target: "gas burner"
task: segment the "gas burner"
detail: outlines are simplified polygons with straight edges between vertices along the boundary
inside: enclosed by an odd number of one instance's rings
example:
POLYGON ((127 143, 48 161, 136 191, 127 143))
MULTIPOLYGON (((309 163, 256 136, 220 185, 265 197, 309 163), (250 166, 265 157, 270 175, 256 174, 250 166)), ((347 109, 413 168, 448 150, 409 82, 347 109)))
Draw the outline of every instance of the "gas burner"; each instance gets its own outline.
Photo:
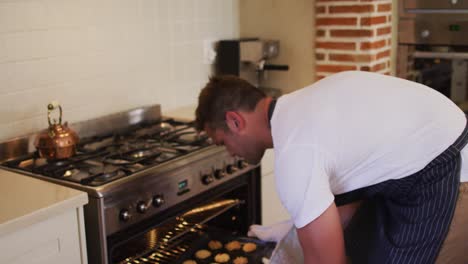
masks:
POLYGON ((177 157, 181 155, 179 153, 169 152, 162 152, 161 155, 160 155, 153 160, 149 160, 144 163, 149 163, 153 162, 157 164, 159 164, 167 161, 177 157))
POLYGON ((103 174, 109 174, 113 173, 119 169, 117 166, 107 165, 102 164, 101 166, 91 167, 89 170, 89 171, 92 175, 103 174))
POLYGON ((157 149, 144 149, 142 150, 137 150, 132 152, 127 155, 128 157, 134 160, 138 160, 151 157, 159 156, 162 153, 157 149))
POLYGON ((185 133, 181 133, 176 141, 181 144, 189 144, 194 145, 192 144, 205 143, 208 138, 209 137, 205 134, 203 134, 195 132, 183 132, 185 133))
POLYGON ((59 167, 64 166, 68 164, 69 164, 70 161, 69 160, 61 159, 63 160, 58 160, 50 161, 47 163, 51 166, 59 167))
POLYGON ((68 160, 58 160, 54 161, 48 160, 44 158, 38 157, 38 155, 34 155, 18 161, 16 162, 18 163, 6 164, 12 167, 16 167, 30 171, 35 171, 41 168, 47 167, 52 168, 59 168, 65 166, 71 162, 68 160))
POLYGON ((87 171, 72 167, 72 168, 67 169, 63 172, 62 177, 67 180, 75 182, 82 182, 80 181, 87 178, 91 176, 90 175, 87 171))
POLYGON ((95 167, 91 168, 89 171, 93 176, 87 179, 81 181, 82 183, 85 182, 89 184, 90 185, 99 185, 106 182, 120 178, 126 175, 126 174, 122 169, 117 166, 109 165, 103 165, 105 166, 95 167))
POLYGON ((181 130, 169 135, 164 140, 172 142, 177 142, 178 144, 185 145, 201 145, 209 143, 209 137, 203 132, 199 132, 195 130, 195 128, 190 127, 185 129, 181 130))
POLYGON ((110 172, 101 174, 95 177, 94 177, 92 181, 88 183, 88 185, 93 186, 98 186, 111 181, 127 176, 127 173, 124 171, 120 169, 110 172))
POLYGON ((26 170, 27 171, 32 171, 33 169, 34 168, 45 165, 47 164, 47 160, 43 158, 39 158, 34 156, 30 156, 19 160, 14 160, 6 163, 7 166, 15 168, 15 167, 26 170))
POLYGON ((175 129, 170 123, 166 122, 161 122, 161 123, 147 127, 142 128, 135 131, 134 134, 137 137, 153 137, 157 136, 158 137, 163 136, 169 133, 175 129))
MULTIPOLYGON (((123 142, 121 146, 117 149, 116 148, 115 153, 117 153, 121 155, 129 155, 134 152, 136 152, 142 150, 154 149, 160 146, 160 140, 150 139, 128 139, 127 141, 123 142)), ((137 155, 139 154, 134 154, 137 155)))
POLYGON ((106 137, 98 138, 91 140, 87 143, 81 144, 81 146, 79 146, 79 150, 83 151, 84 152, 95 152, 112 147, 117 147, 120 145, 117 141, 117 137, 115 136, 108 136, 106 137))
POLYGON ((127 152, 121 153, 107 157, 105 158, 103 162, 107 164, 120 165, 128 165, 137 163, 145 160, 154 158, 162 154, 158 147, 152 146, 154 147, 132 150, 127 152))
POLYGON ((81 183, 81 184, 93 186, 97 186, 102 184, 108 182, 121 178, 127 175, 127 173, 124 169, 117 166, 110 165, 106 164, 96 161, 91 161, 83 164, 79 164, 80 167, 77 167, 70 170, 66 170, 64 176, 67 174, 71 174, 68 180, 81 183))

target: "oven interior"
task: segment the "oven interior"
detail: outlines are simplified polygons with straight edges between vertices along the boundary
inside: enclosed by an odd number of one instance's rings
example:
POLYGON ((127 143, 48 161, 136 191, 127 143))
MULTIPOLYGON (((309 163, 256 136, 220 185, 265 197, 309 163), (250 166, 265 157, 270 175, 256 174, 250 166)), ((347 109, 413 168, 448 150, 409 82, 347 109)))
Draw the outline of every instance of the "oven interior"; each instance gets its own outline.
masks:
POLYGON ((249 259, 256 258, 269 257, 275 246, 274 242, 267 243, 251 238, 245 238, 249 225, 261 223, 260 214, 261 210, 259 200, 260 190, 258 170, 254 170, 212 189, 161 213, 151 219, 113 235, 108 238, 109 263, 181 263, 185 259, 190 259, 193 255, 194 251, 206 245, 207 240, 215 238, 224 242, 231 240, 247 241, 255 242, 258 246, 258 250, 249 259))

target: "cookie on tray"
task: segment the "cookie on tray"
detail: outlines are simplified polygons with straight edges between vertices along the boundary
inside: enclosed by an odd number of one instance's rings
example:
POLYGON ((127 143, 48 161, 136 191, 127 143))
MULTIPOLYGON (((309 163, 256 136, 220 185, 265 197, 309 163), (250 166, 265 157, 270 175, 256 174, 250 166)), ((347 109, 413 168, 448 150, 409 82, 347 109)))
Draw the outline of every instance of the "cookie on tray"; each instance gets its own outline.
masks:
POLYGON ((248 259, 246 257, 240 256, 238 257, 237 257, 233 260, 233 264, 248 264, 248 259))
POLYGON ((209 240, 208 247, 212 250, 216 250, 221 249, 223 245, 222 244, 220 241, 216 240, 211 240, 210 242, 209 240))
POLYGON ((244 252, 249 253, 255 251, 257 249, 257 245, 255 243, 249 242, 247 243, 245 243, 242 248, 244 252))
POLYGON ((241 245, 239 241, 234 240, 230 242, 225 245, 226 250, 231 251, 235 250, 239 250, 241 247, 241 245))
POLYGON ((211 252, 210 251, 205 249, 202 249, 197 251, 196 252, 195 254, 196 258, 203 260, 211 256, 211 252))
POLYGON ((219 263, 226 263, 230 260, 230 256, 226 253, 220 253, 215 256, 214 260, 219 263))
POLYGON ((194 260, 186 260, 182 263, 185 264, 196 264, 198 263, 194 260))

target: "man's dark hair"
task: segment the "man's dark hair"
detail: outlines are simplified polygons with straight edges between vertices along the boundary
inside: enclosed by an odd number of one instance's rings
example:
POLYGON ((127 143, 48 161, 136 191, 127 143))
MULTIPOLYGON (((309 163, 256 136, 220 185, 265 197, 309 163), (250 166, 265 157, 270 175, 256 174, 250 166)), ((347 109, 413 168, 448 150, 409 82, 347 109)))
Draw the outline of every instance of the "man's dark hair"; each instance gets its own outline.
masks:
POLYGON ((226 75, 222 76, 211 77, 206 85, 200 93, 198 100, 198 106, 196 110, 196 116, 195 125, 198 130, 203 130, 206 125, 214 129, 220 128, 227 129, 225 122, 225 113, 228 111, 235 111, 239 110, 246 111, 253 111, 260 100, 266 97, 265 93, 252 85, 248 82, 238 77, 230 75, 226 75))

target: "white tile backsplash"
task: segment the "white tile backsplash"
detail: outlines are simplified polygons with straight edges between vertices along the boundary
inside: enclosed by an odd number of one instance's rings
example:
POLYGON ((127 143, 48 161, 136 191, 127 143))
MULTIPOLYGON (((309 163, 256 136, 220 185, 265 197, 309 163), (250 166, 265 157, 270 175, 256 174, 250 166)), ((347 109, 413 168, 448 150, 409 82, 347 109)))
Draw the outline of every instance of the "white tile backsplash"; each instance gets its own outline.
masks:
POLYGON ((198 93, 211 72, 211 66, 203 63, 203 41, 239 37, 238 0, 44 0, 40 1, 24 0, 0 1, 0 141, 44 129, 47 125, 47 115, 46 106, 49 101, 60 100, 64 111, 63 121, 76 122, 139 106, 160 103, 164 111, 195 104, 198 93))
POLYGON ((23 1, 20 0, 16 1, 0 2, 0 33, 9 32, 26 31, 30 30, 45 29, 49 27, 49 19, 50 17, 47 12, 47 8, 42 1, 23 1))

